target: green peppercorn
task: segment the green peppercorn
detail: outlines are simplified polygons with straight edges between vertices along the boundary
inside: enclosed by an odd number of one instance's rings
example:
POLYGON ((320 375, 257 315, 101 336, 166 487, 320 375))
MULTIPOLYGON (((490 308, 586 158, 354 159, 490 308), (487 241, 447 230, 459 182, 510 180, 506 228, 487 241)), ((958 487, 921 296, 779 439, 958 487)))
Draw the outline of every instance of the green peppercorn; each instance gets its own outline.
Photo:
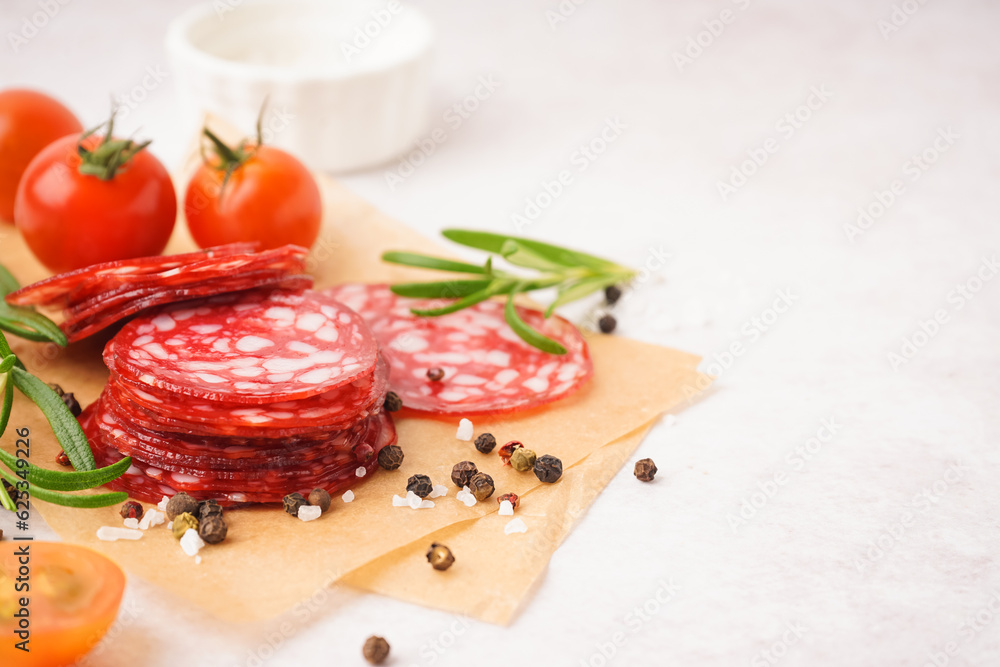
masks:
POLYGON ((608 305, 615 305, 622 295, 622 289, 614 284, 605 288, 605 300, 608 305))
POLYGON ((398 469, 403 461, 404 455, 402 448, 397 445, 389 445, 380 450, 378 456, 378 464, 385 470, 391 471, 398 469))
POLYGON ((370 664, 377 665, 384 663, 388 656, 390 651, 390 646, 384 638, 379 636, 371 636, 366 641, 363 647, 363 656, 370 664))
POLYGON ((532 470, 537 458, 535 452, 531 450, 522 447, 515 450, 512 454, 510 459, 510 463, 513 468, 520 472, 526 472, 532 470))
POLYGON ((501 460, 504 465, 510 465, 510 460, 511 456, 515 450, 524 447, 519 441, 510 441, 504 445, 498 450, 498 454, 501 460))
POLYGON ((492 452, 496 445, 496 439, 491 433, 483 433, 478 436, 475 441, 475 446, 478 451, 485 454, 492 452))
POLYGON ((433 489, 433 485, 431 480, 427 475, 415 474, 408 479, 406 489, 407 493, 411 491, 421 498, 425 498, 430 494, 433 489))
POLYGON ((292 516, 297 517, 299 508, 309 504, 305 497, 300 493, 296 492, 284 496, 283 500, 283 504, 285 512, 292 516))
POLYGON ((598 324, 599 328, 602 333, 609 334, 613 332, 618 324, 616 320, 611 314, 606 314, 599 319, 598 324))
POLYGON ((320 507, 322 512, 328 511, 331 505, 331 498, 329 493, 325 490, 321 488, 316 488, 311 491, 308 497, 308 503, 311 505, 315 505, 320 507))
POLYGON ((437 543, 433 543, 428 551, 426 555, 428 561, 435 570, 443 571, 448 569, 455 561, 454 555, 448 547, 442 544, 437 543))
POLYGON ((491 476, 483 472, 479 472, 470 479, 468 485, 472 493, 478 501, 482 501, 488 498, 494 493, 495 489, 493 480, 491 476))
POLYGON ((456 464, 453 468, 451 475, 451 479, 456 486, 460 488, 467 486, 471 477, 478 473, 477 465, 470 461, 463 461, 456 464))
POLYGON ((174 537, 180 539, 185 534, 188 529, 192 529, 197 532, 199 528, 199 520, 189 513, 185 512, 180 514, 173 519, 172 530, 174 537))
POLYGON ((544 483, 554 483, 561 477, 563 470, 563 466, 561 460, 551 455, 544 455, 537 458, 533 468, 533 472, 539 480, 544 483))
POLYGON ((390 391, 386 394, 383 407, 386 412, 395 412, 401 409, 403 406, 402 400, 397 393, 390 391))
POLYGON ((198 513, 199 507, 199 502, 185 492, 179 492, 170 498, 166 506, 166 513, 168 520, 172 520, 180 514, 187 513, 194 515, 198 513))
POLYGON ((209 544, 216 544, 225 540, 228 531, 228 527, 221 514, 209 514, 199 523, 198 532, 203 541, 209 544))
POLYGON ((634 474, 637 479, 644 482, 652 482, 658 469, 652 459, 646 458, 636 462, 634 468, 634 474))

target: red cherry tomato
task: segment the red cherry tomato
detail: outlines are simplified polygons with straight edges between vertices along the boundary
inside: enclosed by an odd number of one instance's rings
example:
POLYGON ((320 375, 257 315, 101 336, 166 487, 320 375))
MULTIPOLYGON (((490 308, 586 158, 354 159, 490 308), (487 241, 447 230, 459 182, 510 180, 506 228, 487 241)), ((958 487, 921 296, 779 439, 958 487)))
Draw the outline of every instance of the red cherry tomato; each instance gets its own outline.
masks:
POLYGON ((300 161, 286 152, 269 146, 249 147, 223 186, 225 168, 218 165, 202 164, 188 185, 184 203, 184 212, 193 238, 201 248, 241 241, 258 241, 262 250, 289 244, 296 244, 308 248, 316 241, 321 225, 322 209, 320 192, 312 175, 300 161))
MULTIPOLYGON (((160 254, 166 246, 176 219, 176 195, 168 173, 161 163, 145 149, 137 151, 107 179, 81 172, 82 160, 77 151, 78 135, 57 139, 32 160, 21 181, 15 203, 15 222, 35 256, 53 272, 63 272, 100 262, 160 254)), ((98 150, 102 137, 90 136, 82 141, 82 146, 92 151, 98 150)))
POLYGON ((0 544, 0 633, 3 637, 0 647, 0 664, 24 667, 62 667, 74 664, 100 640, 111 626, 118 612, 125 584, 125 577, 121 569, 106 557, 88 548, 63 543, 12 541, 8 539, 0 544), (28 641, 26 653, 16 647, 25 637, 28 641), (29 606, 23 607, 20 601, 26 596, 30 597, 29 606))
POLYGON ((72 112, 58 101, 42 93, 24 89, 9 89, 0 92, 0 220, 13 222, 14 202, 18 184, 30 161, 44 148, 55 140, 70 134, 79 134, 83 128, 72 112))

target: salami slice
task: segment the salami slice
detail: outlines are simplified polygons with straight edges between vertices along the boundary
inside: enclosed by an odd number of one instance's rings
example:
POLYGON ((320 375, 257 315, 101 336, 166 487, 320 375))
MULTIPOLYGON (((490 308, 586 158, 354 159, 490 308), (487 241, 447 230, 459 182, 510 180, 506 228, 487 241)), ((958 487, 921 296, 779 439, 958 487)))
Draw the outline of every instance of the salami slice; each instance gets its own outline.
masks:
MULTIPOLYGON (((171 496, 183 490, 199 500, 213 499, 226 506, 258 502, 263 503, 278 503, 287 493, 298 492, 307 493, 314 488, 323 488, 333 495, 355 486, 369 477, 377 467, 377 456, 373 455, 366 463, 360 465, 356 457, 345 451, 337 454, 340 458, 334 463, 314 467, 304 466, 289 475, 284 466, 262 471, 255 471, 253 476, 233 478, 233 474, 217 471, 208 472, 196 469, 170 471, 133 458, 133 464, 124 475, 107 485, 110 489, 125 491, 132 497, 150 503, 157 503, 164 495, 171 496), (358 476, 357 472, 360 467, 365 470, 365 476, 358 476)), ((98 404, 94 403, 81 414, 80 421, 99 466, 109 465, 122 458, 123 454, 106 439, 95 417, 98 404)), ((369 446, 375 454, 383 447, 395 442, 396 434, 391 418, 385 412, 364 421, 360 443, 369 446)))
POLYGON ((529 409, 566 397, 578 390, 592 375, 593 369, 586 341, 571 323, 557 316, 546 318, 541 311, 518 307, 518 313, 524 321, 547 336, 560 342, 568 351, 565 355, 549 354, 525 343, 505 323, 503 302, 487 301, 451 314, 437 317, 418 317, 409 312, 411 308, 434 308, 449 304, 448 300, 417 300, 395 296, 386 285, 347 284, 329 289, 324 292, 359 313, 371 327, 391 367, 390 388, 401 397, 405 408, 439 414, 494 414, 529 409), (444 371, 444 379, 436 382, 428 380, 427 370, 438 367, 444 371))
POLYGON ((102 263, 60 274, 24 287, 6 296, 6 301, 12 305, 28 306, 33 305, 63 305, 71 301, 74 290, 87 285, 89 281, 108 277, 137 276, 175 269, 206 258, 221 257, 228 255, 253 252, 258 243, 235 243, 209 248, 195 252, 166 256, 146 257, 102 263))
POLYGON ((311 276, 301 275, 284 275, 280 272, 263 272, 264 276, 246 276, 218 281, 207 281, 199 285, 180 289, 163 289, 131 295, 128 300, 113 299, 106 304, 98 304, 95 309, 69 317, 60 326, 70 343, 80 340, 144 310, 157 306, 186 301, 206 296, 256 289, 279 289, 297 291, 310 288, 313 283, 311 276))
POLYGON ((113 378, 106 390, 109 398, 122 409, 128 410, 135 422, 156 424, 157 430, 179 434, 193 434, 250 438, 284 438, 333 431, 347 427, 381 409, 387 389, 389 370, 384 360, 380 357, 372 373, 340 387, 316 396, 298 400, 259 405, 214 402, 192 397, 179 401, 177 397, 131 383, 123 378, 113 378))
POLYGON ((220 296, 186 305, 178 304, 154 311, 129 322, 104 348, 104 361, 111 370, 134 384, 214 401, 255 405, 308 398, 330 391, 372 372, 376 363, 377 343, 361 317, 328 295, 308 290, 300 293, 255 291, 242 294, 220 296))

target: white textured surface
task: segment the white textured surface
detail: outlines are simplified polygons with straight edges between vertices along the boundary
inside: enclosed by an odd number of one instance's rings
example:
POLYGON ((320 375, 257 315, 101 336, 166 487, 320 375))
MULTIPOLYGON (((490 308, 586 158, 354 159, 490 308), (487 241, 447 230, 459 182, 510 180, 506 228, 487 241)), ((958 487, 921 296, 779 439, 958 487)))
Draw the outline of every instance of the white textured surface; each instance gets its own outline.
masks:
MULTIPOLYGON (((778 0, 740 2, 587 1, 553 31, 545 18, 558 2, 426 0, 420 3, 438 29, 432 121, 448 134, 424 164, 390 191, 382 169, 346 179, 348 185, 392 215, 430 234, 444 226, 480 226, 513 232, 512 218, 566 169, 572 183, 523 233, 579 245, 637 265, 670 257, 618 311, 621 333, 720 357, 734 341, 744 345, 706 399, 652 432, 635 458, 652 457, 660 469, 655 485, 635 482, 629 461, 556 555, 522 614, 508 630, 337 588, 312 612, 247 626, 222 625, 133 576, 120 620, 129 627, 93 656, 92 666, 361 664, 360 647, 370 633, 386 636, 398 665, 467 665, 486 652, 492 664, 598 665, 619 639, 611 665, 921 665, 954 641, 952 665, 1000 665, 1000 621, 988 607, 1000 590, 998 506, 1000 281, 993 280, 959 310, 948 294, 1000 248, 1000 103, 999 5, 983 0, 929 1, 886 41, 876 25, 894 10, 890 0, 807 3, 778 0), (715 183, 771 137, 779 148, 728 202, 722 202, 715 183), (735 19, 692 65, 679 72, 672 55, 725 7, 735 19), (906 190, 867 232, 851 244, 842 228, 897 178, 906 190), (941 308, 950 319, 913 359, 894 372, 886 358, 941 308), (917 181, 904 172, 904 163, 950 126, 960 137, 917 181), (484 75, 500 84, 455 130, 443 119, 446 108, 473 92, 484 75), (789 139, 776 125, 824 84, 831 96, 789 139), (748 500, 779 473, 784 482, 737 532, 726 521, 748 500), (605 128, 614 141, 596 161, 574 161, 574 151, 605 128), (807 460, 798 453, 827 419, 838 431, 807 460), (757 335, 781 289, 789 291, 792 305, 757 335), (881 541, 881 557, 859 572, 860 561, 881 541), (769 662, 762 653, 776 644, 781 658, 769 662), (626 124, 617 136, 608 118, 626 124)), ((129 4, 93 1, 71 4, 17 55, 0 56, 0 79, 56 90, 92 125, 106 112, 108 94, 140 85, 146 68, 165 64, 160 38, 165 20, 187 2, 129 4)), ((169 77, 121 122, 154 139, 153 151, 172 160, 181 156, 192 128, 177 127, 169 77)), ((3 35, 37 4, 19 0, 2 3, 3 35)))

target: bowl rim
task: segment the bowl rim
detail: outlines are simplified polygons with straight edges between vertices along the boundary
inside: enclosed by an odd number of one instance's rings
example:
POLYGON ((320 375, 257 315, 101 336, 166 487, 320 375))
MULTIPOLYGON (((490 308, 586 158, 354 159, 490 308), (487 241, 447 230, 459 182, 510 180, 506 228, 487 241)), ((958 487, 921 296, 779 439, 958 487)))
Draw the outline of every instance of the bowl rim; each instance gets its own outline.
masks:
MULTIPOLYGON (((394 70, 422 59, 430 51, 434 38, 434 31, 431 23, 421 11, 410 4, 396 1, 416 22, 419 38, 415 47, 394 60, 376 65, 364 65, 341 72, 322 72, 285 66, 250 64, 224 58, 210 53, 195 45, 188 37, 190 28, 209 19, 217 21, 223 20, 217 15, 216 2, 208 1, 189 8, 169 23, 165 40, 166 49, 170 57, 183 60, 201 70, 218 76, 246 81, 264 81, 283 84, 322 81, 345 81, 394 70)), ((243 0, 231 8, 236 11, 248 6, 263 6, 288 7, 288 0, 243 0)), ((295 0, 300 4, 312 4, 320 7, 329 6, 320 0, 295 0)))

